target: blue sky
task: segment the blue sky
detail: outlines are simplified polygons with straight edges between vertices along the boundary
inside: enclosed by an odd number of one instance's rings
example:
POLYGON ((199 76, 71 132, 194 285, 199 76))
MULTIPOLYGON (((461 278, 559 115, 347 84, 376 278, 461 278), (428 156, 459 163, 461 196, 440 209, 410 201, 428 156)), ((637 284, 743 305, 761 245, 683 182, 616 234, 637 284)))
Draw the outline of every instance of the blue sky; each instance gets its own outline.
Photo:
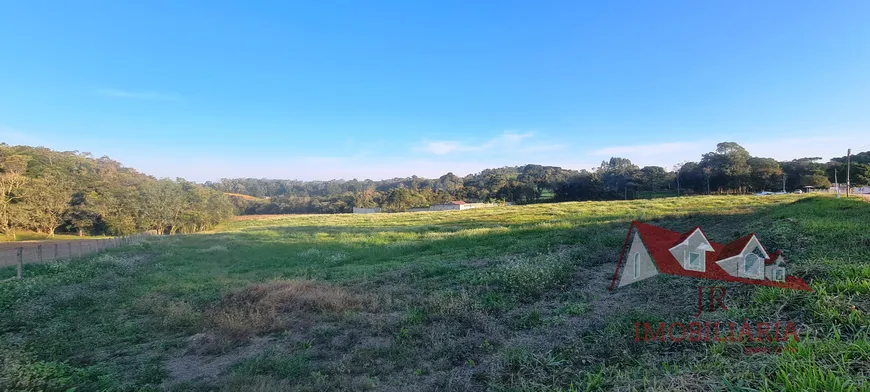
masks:
POLYGON ((239 176, 310 179, 438 176, 449 171, 462 175, 493 167, 531 163, 586 169, 613 155, 627 157, 639 164, 670 167, 681 160, 696 160, 720 141, 737 141, 755 155, 786 159, 808 156, 842 156, 847 148, 870 144, 870 1, 657 1, 653 2, 505 1, 396 1, 390 2, 328 1, 0 1, 0 140, 13 144, 27 144, 106 155, 149 174, 202 181, 239 176))

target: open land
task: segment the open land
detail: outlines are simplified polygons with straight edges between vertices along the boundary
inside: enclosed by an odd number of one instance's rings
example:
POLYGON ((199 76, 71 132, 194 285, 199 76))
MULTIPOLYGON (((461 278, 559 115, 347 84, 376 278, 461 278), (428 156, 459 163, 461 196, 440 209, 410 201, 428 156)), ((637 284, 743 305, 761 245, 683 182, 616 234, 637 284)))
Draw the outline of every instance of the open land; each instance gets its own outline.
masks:
POLYGON ((238 390, 265 391, 302 390, 483 390, 506 391, 654 390, 867 391, 870 369, 870 205, 858 199, 787 195, 760 197, 691 197, 609 202, 578 202, 430 213, 270 216, 234 221, 211 233, 156 238, 77 261, 25 266, 27 279, 0 284, 0 390, 170 390, 183 391, 238 390), (634 219, 682 232, 699 224, 713 241, 726 242, 753 231, 768 248, 782 249, 789 261, 789 273, 807 280, 814 292, 728 284, 727 309, 703 314, 708 320, 794 322, 801 340, 758 344, 772 350, 748 353, 745 342, 635 342, 635 323, 691 319, 695 313, 697 287, 723 283, 663 275, 611 291, 607 290, 629 225, 634 219))

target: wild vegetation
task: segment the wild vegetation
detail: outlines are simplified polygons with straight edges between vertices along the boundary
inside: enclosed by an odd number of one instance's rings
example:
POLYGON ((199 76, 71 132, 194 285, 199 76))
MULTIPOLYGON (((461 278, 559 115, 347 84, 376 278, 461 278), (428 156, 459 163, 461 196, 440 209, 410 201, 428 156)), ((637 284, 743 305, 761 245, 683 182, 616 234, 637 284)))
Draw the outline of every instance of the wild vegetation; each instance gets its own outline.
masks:
POLYGON ((511 391, 651 390, 867 391, 870 372, 870 204, 858 199, 787 195, 766 197, 708 196, 648 200, 543 204, 451 212, 356 215, 297 215, 233 221, 214 233, 156 238, 130 248, 112 250, 81 262, 26 266, 28 279, 0 284, 0 390, 53 391, 79 390, 272 391, 297 390, 478 390, 511 391), (785 346, 784 352, 746 353, 747 342, 635 342, 634 322, 687 321, 694 315, 698 285, 722 284, 675 276, 659 276, 609 292, 608 287, 631 219, 638 219, 682 232, 700 224, 714 241, 725 242, 754 231, 768 248, 782 249, 790 262, 788 272, 806 279, 814 293, 728 283, 727 309, 703 314, 710 320, 795 322, 801 340, 755 345, 770 348, 785 346))
MULTIPOLYGON (((206 185, 225 192, 265 198, 256 200, 232 197, 238 214, 319 213, 350 212, 353 207, 369 208, 379 206, 388 211, 404 211, 412 207, 423 207, 452 200, 491 202, 505 201, 520 204, 559 201, 642 199, 651 196, 672 196, 690 194, 743 194, 751 192, 786 190, 790 192, 806 186, 827 187, 836 182, 846 183, 846 157, 836 158, 827 163, 812 157, 780 162, 771 158, 753 157, 744 147, 732 142, 717 144, 717 150, 704 154, 699 162, 683 162, 668 168, 654 166, 638 167, 628 159, 615 157, 605 162, 593 171, 564 169, 559 167, 535 165, 489 169, 463 177, 448 173, 436 179, 424 179, 416 176, 379 181, 365 180, 300 181, 245 178, 226 179, 206 185)), ((851 180, 855 186, 870 185, 870 151, 852 156, 851 180)))
POLYGON ((51 238, 58 230, 69 233, 97 235, 123 235, 151 229, 159 233, 195 232, 212 228, 231 217, 233 207, 222 193, 184 180, 157 179, 140 173, 106 157, 94 158, 88 153, 55 151, 41 147, 11 146, 0 144, 0 233, 13 240, 19 231, 37 232, 51 238))

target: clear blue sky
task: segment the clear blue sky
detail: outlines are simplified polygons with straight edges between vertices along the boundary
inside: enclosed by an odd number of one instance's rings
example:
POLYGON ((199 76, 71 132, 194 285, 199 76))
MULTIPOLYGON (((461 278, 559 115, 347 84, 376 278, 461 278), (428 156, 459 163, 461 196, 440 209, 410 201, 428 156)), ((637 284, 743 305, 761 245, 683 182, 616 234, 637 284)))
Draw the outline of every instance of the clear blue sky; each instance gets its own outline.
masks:
POLYGON ((586 169, 613 155, 628 157, 642 165, 672 166, 676 161, 698 158, 720 141, 737 141, 756 155, 787 159, 810 155, 826 157, 845 155, 845 148, 870 144, 870 1, 595 1, 393 1, 389 2, 331 1, 0 1, 0 140, 13 144, 31 144, 108 156, 150 174, 203 181, 236 176, 313 179, 441 175, 449 170, 461 175, 488 167, 534 163, 586 169))

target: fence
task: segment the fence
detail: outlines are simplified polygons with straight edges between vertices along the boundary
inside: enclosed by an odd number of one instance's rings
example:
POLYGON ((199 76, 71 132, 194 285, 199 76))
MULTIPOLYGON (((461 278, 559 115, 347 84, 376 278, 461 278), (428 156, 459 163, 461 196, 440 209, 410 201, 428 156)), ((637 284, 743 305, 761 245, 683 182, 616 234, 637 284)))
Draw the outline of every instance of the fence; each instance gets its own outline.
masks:
POLYGON ((0 268, 12 266, 17 266, 16 278, 21 280, 23 264, 42 263, 59 260, 71 260, 109 249, 136 243, 147 237, 147 233, 133 235, 107 238, 103 239, 56 241, 52 240, 33 242, 16 242, 0 243, 0 268))
POLYGON ((363 208, 353 207, 352 212, 355 214, 363 214, 378 213, 382 212, 380 207, 372 208, 363 208))

